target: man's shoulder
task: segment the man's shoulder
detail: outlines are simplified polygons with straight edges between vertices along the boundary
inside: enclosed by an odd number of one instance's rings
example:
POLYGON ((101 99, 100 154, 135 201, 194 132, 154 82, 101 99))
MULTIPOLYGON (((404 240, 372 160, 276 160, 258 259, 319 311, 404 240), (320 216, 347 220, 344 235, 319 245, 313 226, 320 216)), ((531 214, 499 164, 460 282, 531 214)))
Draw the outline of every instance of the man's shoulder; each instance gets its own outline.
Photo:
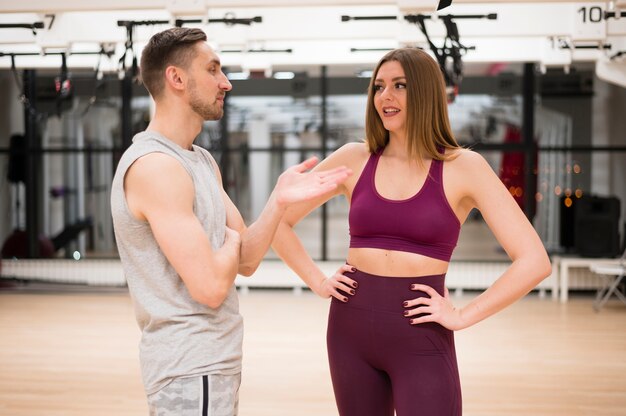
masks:
POLYGON ((208 164, 210 168, 213 172, 219 172, 219 167, 216 160, 215 159, 208 149, 205 148, 194 144, 193 147, 194 151, 198 153, 208 164))
POLYGON ((214 161, 214 159, 212 155, 209 150, 201 146, 194 144, 192 146, 194 151, 199 153, 200 154, 201 154, 212 161, 214 161))
POLYGON ((120 162, 125 160, 132 164, 134 160, 145 156, 152 153, 158 154, 159 153, 168 155, 177 159, 179 159, 178 154, 175 149, 175 145, 165 138, 157 133, 146 131, 135 134, 131 145, 124 151, 120 162))
POLYGON ((131 146, 129 146, 129 149, 134 148, 140 148, 148 146, 165 147, 167 143, 168 139, 158 133, 149 130, 145 130, 138 133, 133 137, 131 146))

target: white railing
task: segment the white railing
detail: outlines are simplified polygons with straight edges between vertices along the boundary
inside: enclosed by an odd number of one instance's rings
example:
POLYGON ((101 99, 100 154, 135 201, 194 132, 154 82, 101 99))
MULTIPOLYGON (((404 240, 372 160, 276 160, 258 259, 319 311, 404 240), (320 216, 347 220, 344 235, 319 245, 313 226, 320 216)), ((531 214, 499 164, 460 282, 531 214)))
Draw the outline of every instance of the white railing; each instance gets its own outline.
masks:
MULTIPOLYGON (((77 261, 66 259, 3 259, 1 277, 48 282, 83 284, 97 286, 122 286, 126 284, 123 271, 119 259, 85 259, 77 261)), ((459 294, 464 290, 484 289, 491 285, 505 270, 510 263, 506 262, 462 261, 454 261, 450 264, 446 279, 448 288, 459 294)), ((292 288, 297 291, 306 286, 296 275, 281 262, 270 260, 263 262, 253 277, 237 276, 236 285, 243 290, 256 287, 275 288, 292 288)), ((577 281, 581 282, 583 288, 593 287, 598 278, 589 272, 589 278, 579 270, 572 276, 569 289, 577 289, 577 281)), ((550 289, 556 297, 558 290, 558 280, 555 272, 553 275, 541 283, 538 288, 543 292, 550 289)), ((341 266, 341 262, 319 262, 324 273, 331 274, 341 266)))
POLYGON ((1 276, 26 280, 34 280, 47 282, 84 284, 98 286, 124 286, 126 283, 119 259, 91 259, 85 260, 57 259, 2 259, 1 276))

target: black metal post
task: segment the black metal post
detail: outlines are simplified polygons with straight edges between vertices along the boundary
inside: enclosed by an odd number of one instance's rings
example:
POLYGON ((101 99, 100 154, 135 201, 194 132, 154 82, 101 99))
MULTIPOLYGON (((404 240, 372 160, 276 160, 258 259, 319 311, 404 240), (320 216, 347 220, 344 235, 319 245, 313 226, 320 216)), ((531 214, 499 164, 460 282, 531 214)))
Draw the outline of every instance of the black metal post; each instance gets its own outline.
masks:
POLYGON ((40 209, 39 194, 41 183, 41 165, 40 160, 41 158, 36 109, 36 70, 24 70, 23 77, 23 92, 26 102, 24 109, 25 137, 26 143, 25 149, 26 153, 25 197, 26 215, 27 253, 28 258, 36 258, 40 256, 39 243, 39 236, 41 223, 39 213, 40 209))
MULTIPOLYGON (((328 131, 327 120, 327 101, 328 87, 327 66, 322 64, 321 71, 320 85, 321 103, 321 127, 320 131, 321 137, 322 153, 321 158, 324 159, 327 154, 328 131)), ((321 206, 322 224, 322 242, 321 246, 322 254, 321 252, 322 260, 324 261, 328 260, 328 214, 327 205, 325 204, 321 206)))
POLYGON ((535 66, 532 62, 524 64, 522 87, 522 140, 524 148, 524 170, 525 180, 524 199, 524 210, 528 219, 532 221, 536 211, 536 203, 535 196, 537 188, 536 184, 537 172, 537 144, 534 137, 535 123, 535 66))
POLYGON ((125 151, 131 144, 133 135, 132 118, 132 104, 133 89, 132 70, 127 70, 123 79, 121 82, 121 93, 122 99, 121 116, 122 132, 121 130, 122 140, 122 147, 125 151))

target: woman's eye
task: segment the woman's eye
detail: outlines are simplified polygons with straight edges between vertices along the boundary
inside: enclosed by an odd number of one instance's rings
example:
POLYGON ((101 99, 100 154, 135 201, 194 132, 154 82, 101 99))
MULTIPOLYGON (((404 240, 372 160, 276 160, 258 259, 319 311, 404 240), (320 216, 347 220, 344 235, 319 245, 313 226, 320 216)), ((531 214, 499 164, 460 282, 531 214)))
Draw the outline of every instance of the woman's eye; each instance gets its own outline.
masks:
POLYGON ((375 85, 377 86, 374 86, 374 90, 378 92, 378 91, 382 91, 384 89, 383 86, 379 85, 375 85))
POLYGON ((396 86, 397 89, 402 89, 406 88, 406 84, 402 83, 397 83, 396 86))

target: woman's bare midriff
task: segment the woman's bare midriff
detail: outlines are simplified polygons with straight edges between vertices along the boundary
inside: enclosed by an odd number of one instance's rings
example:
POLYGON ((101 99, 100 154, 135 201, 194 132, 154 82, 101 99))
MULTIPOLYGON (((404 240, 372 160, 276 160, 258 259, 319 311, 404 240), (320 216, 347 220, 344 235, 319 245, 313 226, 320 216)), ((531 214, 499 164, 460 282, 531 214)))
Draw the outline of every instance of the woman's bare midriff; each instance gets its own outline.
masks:
POLYGON ((382 276, 405 277, 415 277, 445 274, 448 268, 448 262, 413 253, 381 249, 369 248, 349 248, 347 262, 359 270, 367 273, 382 276))

